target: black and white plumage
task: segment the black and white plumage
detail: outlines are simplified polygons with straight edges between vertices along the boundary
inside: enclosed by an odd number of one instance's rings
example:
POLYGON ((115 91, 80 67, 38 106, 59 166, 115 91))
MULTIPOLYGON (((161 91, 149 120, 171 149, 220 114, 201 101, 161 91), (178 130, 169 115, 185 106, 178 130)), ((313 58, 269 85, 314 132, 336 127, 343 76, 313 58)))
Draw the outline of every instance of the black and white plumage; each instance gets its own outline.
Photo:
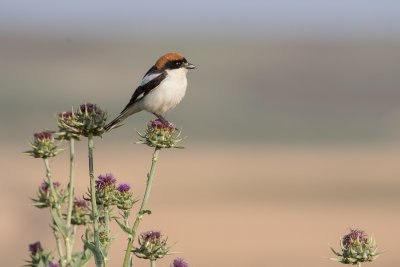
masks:
POLYGON ((183 98, 185 94, 187 86, 187 80, 186 75, 188 69, 193 69, 196 67, 192 64, 188 63, 186 59, 181 55, 177 53, 168 53, 157 60, 157 61, 144 76, 141 83, 134 92, 129 102, 119 115, 114 120, 104 127, 107 132, 131 115, 144 110, 152 113, 165 123, 166 121, 163 116, 167 111, 175 107, 183 98))

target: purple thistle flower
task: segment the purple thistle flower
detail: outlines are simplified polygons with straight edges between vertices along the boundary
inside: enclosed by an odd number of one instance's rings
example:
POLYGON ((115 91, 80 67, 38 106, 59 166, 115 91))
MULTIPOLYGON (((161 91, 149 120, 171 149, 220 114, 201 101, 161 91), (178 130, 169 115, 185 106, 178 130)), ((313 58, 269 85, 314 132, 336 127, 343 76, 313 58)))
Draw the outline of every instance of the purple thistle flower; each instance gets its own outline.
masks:
POLYGON ((66 112, 62 112, 58 114, 58 117, 62 119, 67 118, 72 118, 72 112, 70 111, 64 111, 66 112))
POLYGON ((115 185, 116 181, 116 180, 113 175, 113 174, 109 173, 111 174, 102 175, 98 176, 98 180, 95 181, 96 185, 96 190, 101 190, 106 188, 107 187, 115 185))
POLYGON ((171 267, 189 267, 189 264, 186 262, 185 262, 183 258, 177 258, 173 260, 173 265, 172 263, 171 267))
POLYGON ((94 112, 101 116, 103 115, 103 111, 95 104, 87 103, 85 104, 81 104, 79 108, 79 111, 83 112, 84 114, 87 109, 88 114, 92 114, 94 112))
POLYGON ((350 233, 346 235, 342 238, 343 244, 346 248, 350 246, 351 243, 357 240, 357 237, 362 245, 363 244, 367 243, 368 239, 368 238, 367 234, 363 231, 358 229, 350 229, 350 233))
POLYGON ((38 251, 43 250, 41 246, 41 244, 38 240, 38 242, 36 242, 32 244, 29 245, 29 250, 32 254, 36 254, 38 251))
POLYGON ((86 200, 79 199, 75 197, 73 202, 73 206, 77 208, 85 208, 89 205, 88 204, 86 200))
POLYGON ((155 120, 151 120, 149 124, 149 128, 155 129, 166 129, 171 130, 175 129, 175 127, 173 123, 169 122, 163 123, 161 120, 157 119, 155 120))
POLYGON ((51 139, 53 138, 53 134, 52 133, 47 131, 43 131, 43 132, 36 133, 34 134, 34 138, 38 140, 43 141, 46 139, 51 139))
POLYGON ((73 113, 70 111, 65 111, 67 112, 62 112, 58 114, 58 118, 63 121, 66 122, 71 122, 73 119, 73 113))
POLYGON ((141 233, 141 237, 143 241, 147 242, 148 241, 155 242, 153 241, 158 241, 161 237, 161 232, 159 231, 149 231, 141 233))
MULTIPOLYGON (((43 182, 40 187, 43 191, 47 191, 49 188, 49 184, 45 182, 43 182)), ((53 182, 53 185, 56 190, 60 185, 60 183, 56 181, 57 182, 53 182)))
POLYGON ((120 192, 128 192, 130 189, 130 185, 126 183, 123 183, 119 184, 119 185, 116 190, 118 190, 120 192))
POLYGON ((52 263, 47 267, 58 267, 59 266, 58 263, 52 263))

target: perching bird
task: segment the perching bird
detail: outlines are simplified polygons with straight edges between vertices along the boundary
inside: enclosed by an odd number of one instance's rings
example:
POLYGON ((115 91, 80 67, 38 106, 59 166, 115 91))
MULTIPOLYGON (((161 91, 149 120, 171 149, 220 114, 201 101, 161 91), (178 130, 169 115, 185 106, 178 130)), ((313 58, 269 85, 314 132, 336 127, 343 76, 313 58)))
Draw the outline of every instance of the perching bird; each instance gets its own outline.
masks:
POLYGON ((157 60, 157 61, 144 76, 140 85, 133 94, 129 102, 120 114, 120 115, 103 128, 108 131, 117 125, 129 116, 138 112, 145 110, 152 113, 165 124, 167 122, 163 116, 167 111, 173 108, 181 101, 185 94, 187 86, 187 80, 186 75, 188 69, 193 69, 196 67, 192 64, 188 63, 186 59, 181 55, 177 53, 167 53, 157 60))

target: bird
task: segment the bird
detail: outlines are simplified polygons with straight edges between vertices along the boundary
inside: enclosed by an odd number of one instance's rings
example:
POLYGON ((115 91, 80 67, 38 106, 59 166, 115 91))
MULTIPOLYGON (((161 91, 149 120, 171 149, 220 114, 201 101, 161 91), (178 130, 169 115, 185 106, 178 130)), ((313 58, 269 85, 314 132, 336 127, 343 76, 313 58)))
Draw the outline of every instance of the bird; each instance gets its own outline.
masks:
POLYGON ((187 79, 186 75, 188 70, 197 68, 193 64, 189 63, 183 56, 178 53, 172 52, 161 56, 151 68, 147 72, 143 77, 141 83, 134 92, 129 102, 116 118, 104 127, 105 131, 109 131, 117 126, 128 117, 143 110, 147 111, 153 114, 163 123, 167 123, 167 121, 164 117, 164 114, 168 111, 172 109, 181 102, 185 94, 187 86, 187 79))

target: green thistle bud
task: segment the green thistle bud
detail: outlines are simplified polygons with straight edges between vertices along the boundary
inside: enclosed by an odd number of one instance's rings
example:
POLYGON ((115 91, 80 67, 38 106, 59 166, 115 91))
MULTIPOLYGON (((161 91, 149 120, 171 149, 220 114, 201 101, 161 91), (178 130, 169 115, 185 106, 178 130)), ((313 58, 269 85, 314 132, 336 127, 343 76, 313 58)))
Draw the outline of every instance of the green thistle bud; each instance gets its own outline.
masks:
MULTIPOLYGON (((38 190, 37 197, 37 199, 31 199, 35 202, 34 203, 33 205, 39 208, 56 207, 57 203, 55 203, 54 199, 50 191, 49 185, 47 182, 43 182, 40 186, 38 190)), ((67 197, 67 195, 66 191, 61 188, 59 182, 53 182, 53 185, 56 192, 58 202, 59 205, 62 205, 65 201, 67 197)))
POLYGON ((138 239, 139 247, 132 250, 135 255, 139 258, 148 259, 152 261, 163 258, 166 254, 167 255, 171 246, 167 247, 167 239, 162 239, 161 233, 158 231, 148 231, 141 234, 138 239))
POLYGON ((57 124, 59 128, 59 132, 55 133, 57 135, 64 139, 69 140, 73 138, 73 139, 80 140, 81 136, 81 131, 79 127, 76 127, 79 125, 76 114, 75 113, 71 111, 66 111, 68 112, 63 112, 57 115, 57 124))
POLYGON ((151 147, 166 148, 182 148, 177 146, 177 143, 183 139, 179 139, 181 133, 175 133, 177 132, 175 127, 173 123, 168 122, 164 123, 158 119, 156 120, 152 120, 148 123, 145 134, 137 133, 143 139, 136 143, 145 144, 151 147))
POLYGON ((54 136, 51 132, 47 131, 43 131, 45 132, 34 133, 34 138, 32 142, 30 142, 30 146, 32 147, 32 150, 24 152, 25 153, 35 158, 43 158, 43 159, 56 156, 57 155, 63 151, 63 149, 57 149, 60 144, 60 143, 56 145, 55 142, 54 136))
POLYGON ((81 200, 75 197, 73 202, 73 206, 71 220, 71 224, 76 225, 86 225, 89 221, 89 214, 88 202, 85 200, 81 200))
POLYGON ((30 256, 30 260, 26 260, 27 264, 26 266, 35 267, 44 266, 48 266, 52 264, 52 261, 54 257, 51 252, 45 252, 41 246, 40 242, 36 242, 34 243, 29 245, 30 256))
POLYGON ((111 243, 111 241, 106 232, 100 232, 99 234, 99 238, 101 243, 103 247, 108 247, 111 243))
POLYGON ((107 113, 102 111, 97 105, 89 103, 80 105, 80 106, 76 112, 64 112, 59 114, 58 117, 57 123, 60 129, 59 135, 66 139, 74 138, 79 140, 81 136, 87 137, 90 133, 94 136, 101 136, 104 132, 103 128, 107 119, 107 113))
POLYGON ((331 258, 331 260, 347 264, 357 265, 361 266, 361 263, 366 262, 373 262, 377 257, 385 251, 378 252, 375 239, 372 237, 368 237, 364 231, 356 229, 350 229, 350 233, 344 236, 340 241, 340 246, 343 253, 336 252, 332 247, 331 249, 334 254, 340 258, 331 258))
POLYGON ((94 182, 96 183, 95 187, 96 191, 96 203, 99 205, 110 206, 115 204, 114 194, 115 192, 115 186, 116 180, 113 175, 113 174, 109 173, 111 174, 102 175, 98 176, 98 179, 94 182))
POLYGON ((125 183, 121 183, 116 189, 114 196, 116 206, 121 210, 130 210, 137 201, 132 198, 133 194, 130 190, 130 186, 125 183))

